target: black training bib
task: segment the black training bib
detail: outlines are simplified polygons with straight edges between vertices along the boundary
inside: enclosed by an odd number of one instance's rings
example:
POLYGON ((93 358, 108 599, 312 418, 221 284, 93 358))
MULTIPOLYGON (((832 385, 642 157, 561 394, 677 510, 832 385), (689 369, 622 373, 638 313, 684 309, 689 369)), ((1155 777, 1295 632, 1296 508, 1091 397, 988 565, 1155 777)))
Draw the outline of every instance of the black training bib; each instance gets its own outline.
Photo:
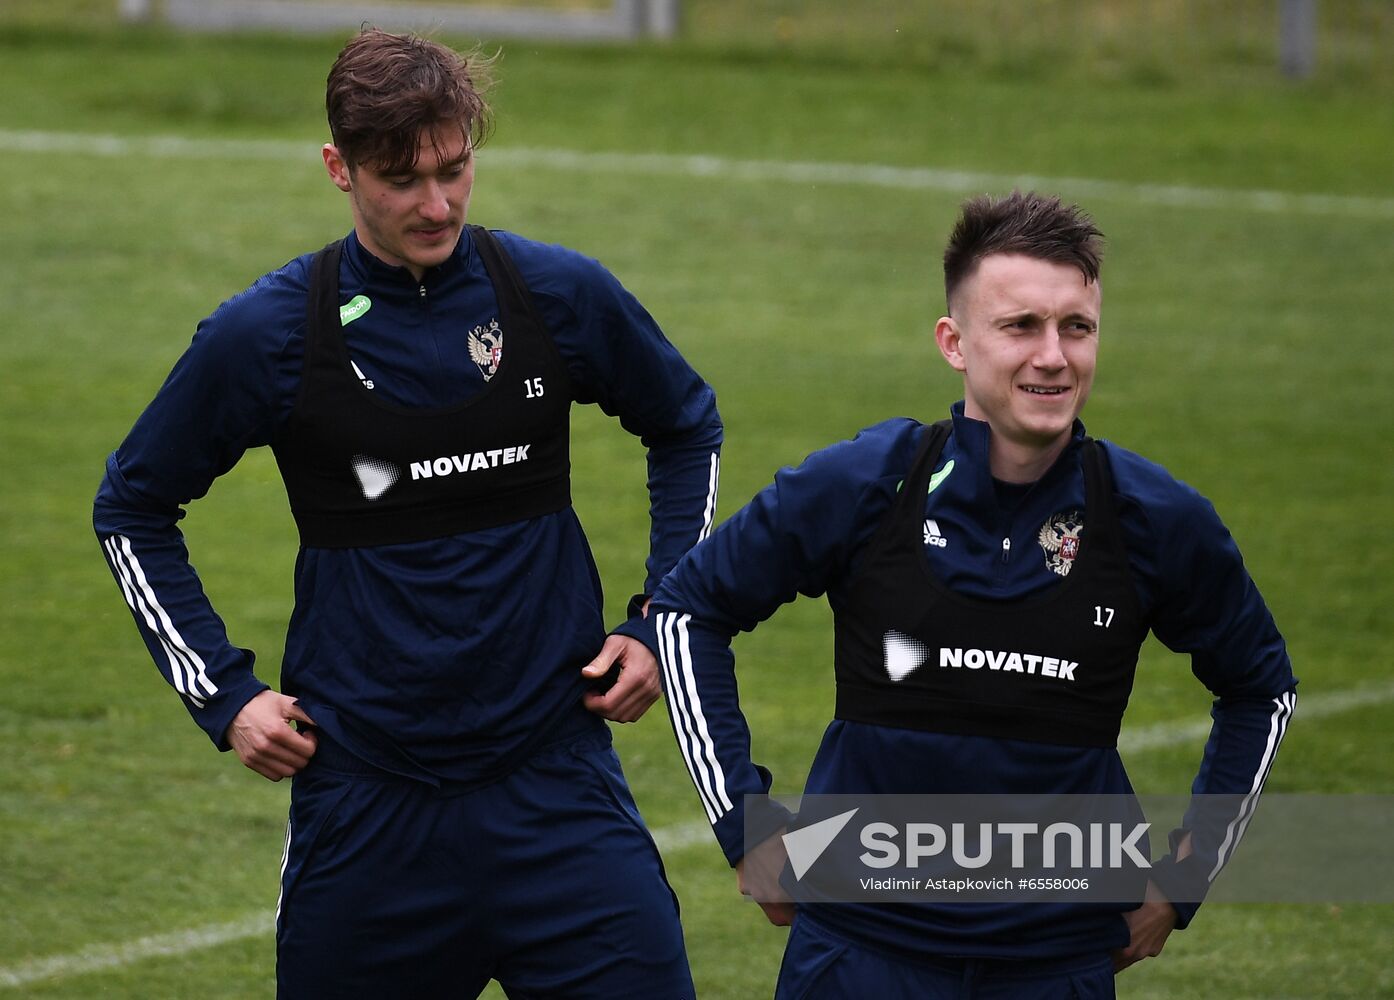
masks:
POLYGON ((564 509, 570 504, 569 417, 571 394, 566 369, 512 260, 487 229, 468 227, 495 291, 500 311, 498 322, 468 346, 462 322, 461 350, 473 348, 488 375, 486 388, 464 403, 441 409, 406 410, 376 398, 353 371, 342 333, 338 281, 342 242, 332 243, 317 254, 311 266, 304 365, 298 401, 273 448, 304 547, 344 548, 421 541, 515 522, 564 509))
POLYGON ((1022 601, 998 602, 968 598, 950 591, 934 576, 922 547, 926 492, 948 434, 947 421, 930 427, 892 507, 874 534, 846 598, 835 611, 836 718, 934 732, 1018 739, 1071 746, 1115 747, 1147 626, 1142 619, 1113 502, 1112 483, 1101 448, 1091 439, 1082 444, 1088 525, 1070 573, 1046 593, 1022 601))

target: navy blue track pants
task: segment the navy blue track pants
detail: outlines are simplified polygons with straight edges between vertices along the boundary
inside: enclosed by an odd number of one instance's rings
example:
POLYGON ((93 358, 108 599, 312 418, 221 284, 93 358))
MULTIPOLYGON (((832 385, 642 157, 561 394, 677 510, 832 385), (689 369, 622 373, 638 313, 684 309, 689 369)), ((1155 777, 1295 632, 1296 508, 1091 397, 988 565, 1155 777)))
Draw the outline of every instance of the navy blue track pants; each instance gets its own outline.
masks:
POLYGON ((675 897, 667 884, 659 854, 637 811, 606 730, 545 747, 514 772, 491 784, 458 794, 383 773, 349 774, 314 760, 294 781, 277 929, 278 996, 291 1000, 373 998, 475 998, 490 979, 497 979, 511 998, 692 998, 693 993, 675 897))
POLYGON ((857 945, 799 912, 790 933, 776 991, 776 1000, 845 1000, 849 998, 874 997, 878 1000, 1110 1000, 1116 996, 1111 956, 1107 952, 1055 960, 936 959, 928 956, 912 962, 857 945))

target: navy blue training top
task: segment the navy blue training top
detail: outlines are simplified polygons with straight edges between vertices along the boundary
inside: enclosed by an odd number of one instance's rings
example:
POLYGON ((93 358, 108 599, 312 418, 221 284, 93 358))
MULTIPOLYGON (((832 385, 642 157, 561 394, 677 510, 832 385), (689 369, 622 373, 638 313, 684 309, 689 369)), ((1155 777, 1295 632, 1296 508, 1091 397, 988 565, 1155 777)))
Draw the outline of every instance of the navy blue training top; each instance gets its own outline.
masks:
MULTIPOLYGON (((906 477, 926 426, 903 417, 876 425, 778 472, 773 482, 679 562, 654 595, 651 616, 675 733, 708 818, 730 863, 743 854, 744 795, 769 791, 771 777, 751 759, 749 730, 739 705, 731 640, 737 631, 749 630, 800 594, 842 602, 864 549, 906 477)), ((1213 730, 1191 791, 1244 796, 1250 814, 1293 709, 1295 681, 1283 640, 1233 541, 1208 500, 1155 464, 1110 442, 1101 442, 1114 482, 1115 506, 1142 615, 1152 633, 1173 651, 1190 654, 1193 673, 1215 694, 1213 730)), ((988 462, 989 426, 965 416, 961 402, 952 407, 952 428, 925 500, 923 550, 936 577, 954 591, 973 598, 1011 602, 1041 593, 1062 581, 1062 535, 1090 531, 1080 456, 1084 427, 1077 421, 1072 442, 1040 481, 1022 487, 993 480, 988 462)), ((1132 790, 1117 748, 1075 747, 832 720, 827 727, 804 790, 809 793, 1078 794, 1126 793, 1132 790)), ((818 906, 812 916, 870 947, 923 954, 1025 958, 1105 950, 1127 944, 1127 931, 1118 911, 1087 904, 848 905, 818 906)), ((1206 828, 1193 831, 1194 862, 1211 880, 1236 846, 1242 817, 1216 818, 1211 811, 1206 828)), ((1183 927, 1199 903, 1175 903, 1183 927)))
MULTIPOLYGON (((539 518, 424 542, 345 549, 302 548, 295 564, 295 602, 286 642, 281 683, 330 734, 373 761, 421 776, 468 782, 489 774, 543 732, 599 723, 582 708, 580 668, 598 651, 605 635, 599 577, 576 513, 571 507, 539 518)), ((271 443, 295 404, 303 361, 308 265, 308 254, 263 277, 201 322, 191 344, 121 446, 110 457, 95 503, 93 525, 155 663, 217 747, 227 749, 225 730, 244 703, 268 686, 253 673, 254 653, 233 645, 194 572, 177 525, 185 505, 203 495, 248 449, 271 443)), ((570 250, 500 233, 566 366, 574 401, 598 404, 646 446, 652 526, 644 593, 713 525, 721 426, 712 390, 691 368, 636 299, 599 263, 570 250)), ((356 376, 391 405, 432 409, 463 402, 486 384, 469 350, 469 333, 499 318, 496 297, 467 231, 451 257, 416 280, 407 269, 382 263, 349 234, 339 272, 345 341, 356 376)))

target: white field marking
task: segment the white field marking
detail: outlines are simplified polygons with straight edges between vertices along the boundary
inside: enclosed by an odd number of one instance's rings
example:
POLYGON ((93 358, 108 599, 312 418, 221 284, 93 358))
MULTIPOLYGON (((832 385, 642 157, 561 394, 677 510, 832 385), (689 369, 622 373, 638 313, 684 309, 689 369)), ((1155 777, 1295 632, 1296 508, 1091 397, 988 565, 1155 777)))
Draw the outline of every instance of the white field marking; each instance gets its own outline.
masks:
MULTIPOLYGON (((148 958, 178 955, 235 941, 271 934, 275 927, 271 913, 257 913, 229 923, 192 928, 118 944, 91 946, 75 953, 57 955, 0 968, 0 989, 77 975, 128 965, 148 958)), ((1295 717, 1299 724, 1352 710, 1394 700, 1394 683, 1300 697, 1295 717)), ((1137 752, 1203 741, 1209 732, 1209 722, 1177 724, 1160 724, 1125 733, 1120 740, 1120 751, 1137 752)), ((693 821, 652 830, 654 838, 661 851, 672 852, 710 843, 714 838, 707 822, 693 821)))
MULTIPOLYGON (((606 174, 630 174, 808 185, 826 184, 967 194, 1016 188, 1048 191, 1086 200, 1095 199, 1180 208, 1381 219, 1394 219, 1394 198, 1123 182, 1088 178, 1006 174, 870 164, 736 159, 716 156, 582 151, 559 149, 490 146, 480 152, 480 161, 508 166, 606 174)), ((307 143, 270 140, 199 138, 172 136, 120 136, 107 134, 10 130, 0 130, 0 151, 19 153, 74 153, 114 157, 207 158, 320 162, 318 147, 307 143)))
POLYGON ((248 938, 270 934, 274 929, 274 921, 270 913, 257 913, 232 922, 206 926, 146 937, 125 943, 90 946, 74 953, 37 959, 0 969, 0 988, 23 986, 30 983, 95 972, 128 965, 149 958, 181 955, 190 952, 248 938))
POLYGON ((655 829, 651 831, 656 844, 662 853, 686 849, 695 845, 715 844, 715 837, 709 823, 701 820, 692 821, 655 829))
MULTIPOLYGON (((1292 716, 1299 724, 1299 734, 1303 724, 1312 719, 1324 718, 1358 708, 1394 700, 1394 682, 1382 684, 1367 685, 1343 691, 1320 693, 1304 696, 1299 684, 1296 709, 1292 716)), ((1208 718, 1184 723, 1165 723, 1124 731, 1119 737, 1119 751, 1124 754, 1178 746, 1193 742, 1199 747, 1211 732, 1211 722, 1208 718)))

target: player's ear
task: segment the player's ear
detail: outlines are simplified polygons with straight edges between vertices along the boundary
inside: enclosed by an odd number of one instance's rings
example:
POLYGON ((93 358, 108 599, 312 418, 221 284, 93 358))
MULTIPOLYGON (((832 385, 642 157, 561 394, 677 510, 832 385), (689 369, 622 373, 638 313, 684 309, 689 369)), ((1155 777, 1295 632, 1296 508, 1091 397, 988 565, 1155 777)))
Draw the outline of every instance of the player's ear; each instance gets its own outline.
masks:
POLYGON ((332 182, 343 192, 348 192, 353 188, 349 166, 334 144, 326 143, 322 148, 322 155, 325 167, 332 182))
POLYGON ((966 367, 961 347, 962 332, 956 320, 949 316, 943 316, 937 321, 934 332, 935 340, 940 352, 951 367, 960 372, 964 371, 966 367))

